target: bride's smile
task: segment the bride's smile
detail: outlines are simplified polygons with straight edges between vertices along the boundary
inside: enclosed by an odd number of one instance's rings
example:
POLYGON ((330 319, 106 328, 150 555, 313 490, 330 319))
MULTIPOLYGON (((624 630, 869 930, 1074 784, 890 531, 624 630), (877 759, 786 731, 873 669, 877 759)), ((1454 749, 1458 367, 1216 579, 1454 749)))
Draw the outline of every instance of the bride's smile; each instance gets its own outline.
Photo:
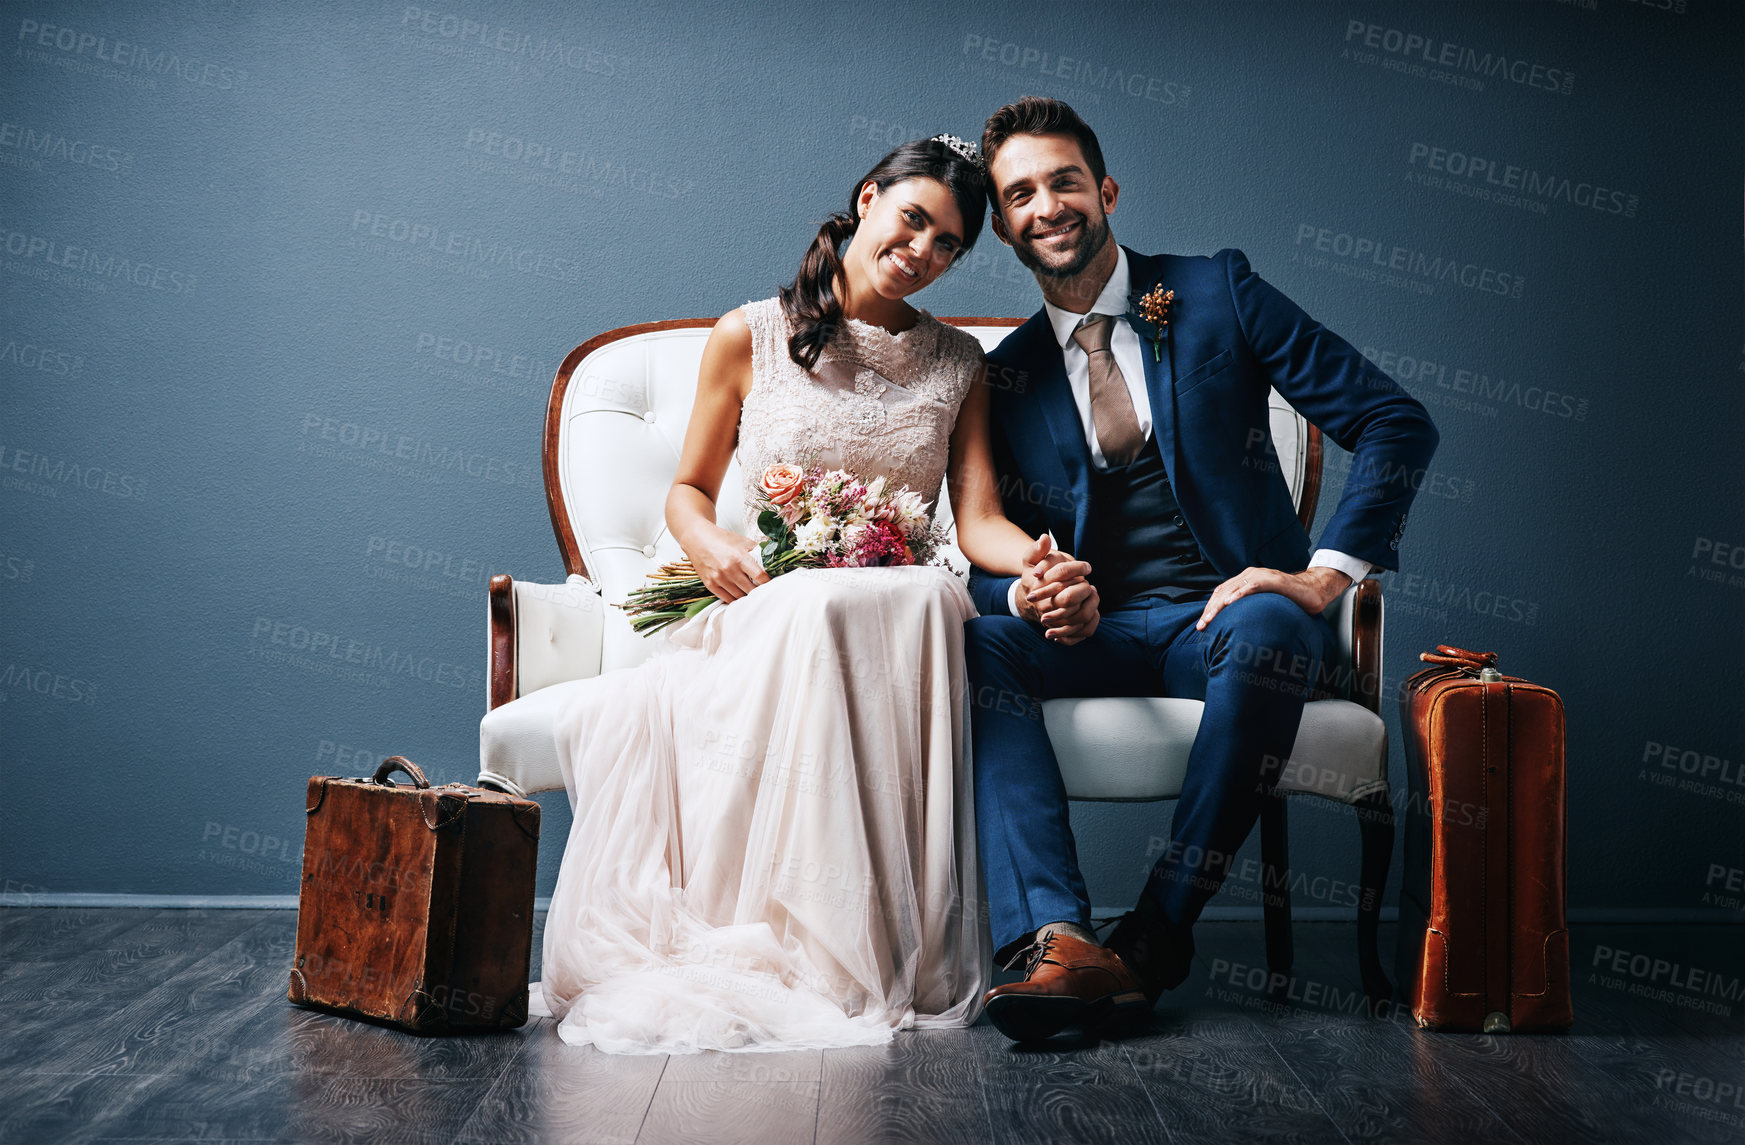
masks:
POLYGON ((896 251, 891 251, 887 256, 896 267, 899 273, 906 279, 914 279, 918 277, 920 272, 896 251))

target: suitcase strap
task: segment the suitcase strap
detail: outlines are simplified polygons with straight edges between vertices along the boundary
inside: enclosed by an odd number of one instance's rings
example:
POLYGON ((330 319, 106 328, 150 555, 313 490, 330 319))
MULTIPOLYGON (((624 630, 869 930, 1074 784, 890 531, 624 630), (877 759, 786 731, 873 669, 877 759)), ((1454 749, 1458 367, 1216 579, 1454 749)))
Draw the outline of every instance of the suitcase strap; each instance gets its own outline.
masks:
POLYGON ((1481 706, 1485 806, 1484 855, 1484 949, 1485 953, 1484 1002, 1486 1011, 1484 1030, 1507 1032, 1510 1024, 1510 970, 1512 963, 1510 750, 1509 685, 1486 682, 1482 687, 1481 706))

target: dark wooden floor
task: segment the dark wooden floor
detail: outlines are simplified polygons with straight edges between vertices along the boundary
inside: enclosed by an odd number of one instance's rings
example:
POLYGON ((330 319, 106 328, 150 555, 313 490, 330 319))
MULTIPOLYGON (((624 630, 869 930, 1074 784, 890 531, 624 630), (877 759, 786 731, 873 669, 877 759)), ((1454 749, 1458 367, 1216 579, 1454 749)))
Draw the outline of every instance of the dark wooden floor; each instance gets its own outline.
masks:
POLYGON ((345 1142, 757 1142, 1155 1142, 1745 1142, 1745 1018, 1736 999, 1724 1014, 1692 1008, 1704 999, 1693 989, 1644 996, 1638 979, 1592 970, 1598 947, 1650 955, 1737 984, 1745 973, 1745 931, 1738 927, 1583 927, 1574 936, 1578 1024, 1568 1036, 1493 1036, 1424 1034, 1404 1020, 1361 1013, 1350 925, 1298 923, 1296 975, 1280 1000, 1264 987, 1259 924, 1202 923, 1196 976, 1163 999, 1152 1031, 1125 1041, 1015 1049, 985 1023, 969 1030, 900 1035, 891 1047, 792 1054, 711 1054, 664 1058, 614 1057, 562 1045, 548 1020, 502 1035, 433 1041, 292 1007, 283 1000, 295 922, 293 911, 36 909, 0 909, 0 1141, 40 1145, 109 1140, 345 1142))

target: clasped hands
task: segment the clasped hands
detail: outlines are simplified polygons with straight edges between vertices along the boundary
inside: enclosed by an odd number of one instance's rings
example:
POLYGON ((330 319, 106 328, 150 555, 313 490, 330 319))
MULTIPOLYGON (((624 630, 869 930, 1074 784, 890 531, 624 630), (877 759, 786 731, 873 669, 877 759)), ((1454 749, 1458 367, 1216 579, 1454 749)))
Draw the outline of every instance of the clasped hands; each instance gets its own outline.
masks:
MULTIPOLYGON (((1033 542, 1026 556, 1015 599, 1021 618, 1043 626, 1045 638, 1071 646, 1094 634, 1100 620, 1098 592, 1088 579, 1091 565, 1053 547, 1052 538, 1046 533, 1033 542)), ((1262 591, 1285 595, 1310 615, 1318 615, 1353 583, 1345 573, 1320 565, 1297 573, 1253 566, 1222 582, 1212 593, 1194 627, 1202 631, 1222 609, 1241 597, 1262 591)))
POLYGON ((1066 645, 1076 644, 1094 634, 1100 620, 1098 591, 1087 579, 1092 566, 1054 547, 1052 537, 1045 533, 1032 542, 1026 554, 1015 597, 1018 614, 1023 620, 1042 625, 1045 638, 1066 645))

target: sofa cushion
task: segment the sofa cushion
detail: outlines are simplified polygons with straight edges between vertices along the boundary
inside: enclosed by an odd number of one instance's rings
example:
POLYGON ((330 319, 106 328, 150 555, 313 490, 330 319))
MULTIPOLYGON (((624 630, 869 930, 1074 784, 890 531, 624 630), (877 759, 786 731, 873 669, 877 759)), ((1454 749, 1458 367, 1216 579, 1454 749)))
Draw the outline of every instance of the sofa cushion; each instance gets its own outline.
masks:
POLYGON ((523 795, 544 790, 562 790, 565 786, 558 759, 553 730, 563 706, 576 690, 587 686, 588 678, 559 683, 524 695, 487 713, 480 725, 481 782, 490 782, 512 793, 523 795))
MULTIPOLYGON (((1100 801, 1142 801, 1179 797, 1204 704, 1197 700, 1174 698, 1096 698, 1050 700, 1042 704, 1045 722, 1070 799, 1100 801)), ((1278 783, 1280 791, 1312 793, 1348 803, 1386 787, 1387 738, 1382 719, 1360 705, 1344 700, 1318 700, 1306 705, 1294 748, 1278 783)))

